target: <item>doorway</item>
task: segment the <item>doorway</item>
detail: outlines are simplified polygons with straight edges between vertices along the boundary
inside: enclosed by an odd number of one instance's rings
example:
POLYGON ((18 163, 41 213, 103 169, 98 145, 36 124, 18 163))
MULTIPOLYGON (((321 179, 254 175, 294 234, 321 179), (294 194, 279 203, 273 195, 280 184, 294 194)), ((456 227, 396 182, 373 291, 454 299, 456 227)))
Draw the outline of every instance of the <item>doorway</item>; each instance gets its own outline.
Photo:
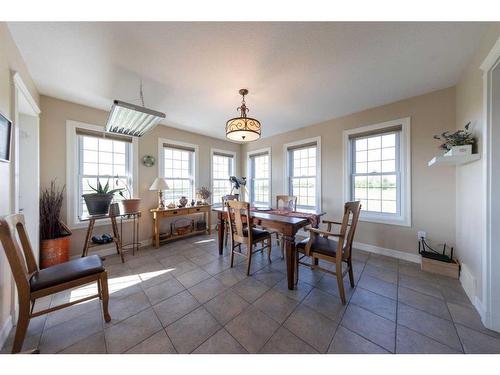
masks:
POLYGON ((498 146, 500 142, 500 37, 481 66, 484 80, 484 103, 485 131, 484 153, 485 157, 485 204, 484 208, 485 216, 485 227, 483 253, 483 296, 484 310, 483 323, 488 328, 500 332, 500 254, 499 249, 500 233, 498 229, 500 225, 500 150, 498 146))
MULTIPOLYGON (((13 151, 14 155, 12 172, 14 184, 12 191, 13 213, 24 213, 26 228, 37 264, 39 260, 39 194, 40 190, 39 119, 40 110, 18 73, 14 73, 13 77, 14 89, 13 94, 14 132, 13 151)), ((17 322, 17 293, 14 282, 13 287, 12 315, 13 321, 17 322)))

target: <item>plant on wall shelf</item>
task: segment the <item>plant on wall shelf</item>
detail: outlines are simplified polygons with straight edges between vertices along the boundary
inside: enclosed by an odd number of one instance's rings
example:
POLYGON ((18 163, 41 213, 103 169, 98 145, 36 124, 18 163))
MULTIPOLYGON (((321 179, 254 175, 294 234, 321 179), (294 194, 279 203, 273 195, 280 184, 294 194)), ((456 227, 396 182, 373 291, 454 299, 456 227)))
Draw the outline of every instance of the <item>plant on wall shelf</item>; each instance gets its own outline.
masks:
POLYGON ((476 143, 476 139, 473 135, 469 130, 470 122, 465 125, 464 129, 458 130, 454 132, 447 131, 442 133, 441 135, 434 135, 433 139, 439 140, 443 142, 439 147, 440 149, 448 151, 450 150, 455 146, 473 145, 476 143))

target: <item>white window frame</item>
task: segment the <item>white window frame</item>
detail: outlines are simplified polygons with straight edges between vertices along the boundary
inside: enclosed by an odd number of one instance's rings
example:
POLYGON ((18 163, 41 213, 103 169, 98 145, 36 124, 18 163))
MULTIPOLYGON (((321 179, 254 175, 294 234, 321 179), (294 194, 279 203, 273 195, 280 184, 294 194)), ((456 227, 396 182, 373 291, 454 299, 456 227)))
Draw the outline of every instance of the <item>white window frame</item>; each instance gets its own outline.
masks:
MULTIPOLYGON (((175 146, 190 148, 194 148, 194 172, 193 191, 194 195, 193 200, 195 197, 198 189, 199 177, 199 145, 195 144, 188 143, 175 140, 163 138, 158 138, 158 177, 164 177, 164 168, 165 164, 164 159, 164 144, 169 144, 175 146)), ((167 205, 170 202, 166 202, 167 205)))
MULTIPOLYGON (((284 176, 284 187, 283 191, 288 195, 292 194, 291 193, 290 184, 290 173, 289 148, 294 147, 300 147, 301 145, 305 145, 313 143, 316 143, 316 204, 314 209, 317 211, 321 211, 322 207, 322 198, 321 193, 322 189, 321 186, 322 182, 321 171, 321 136, 317 136, 319 137, 314 137, 300 140, 288 143, 283 145, 284 176)), ((306 210, 311 208, 305 208, 297 205, 297 209, 306 210)))
MULTIPOLYGON (((237 175, 236 173, 237 159, 237 153, 233 151, 226 150, 214 148, 210 148, 210 187, 213 194, 214 190, 214 186, 213 165, 213 160, 214 154, 222 154, 231 155, 232 157, 232 175, 237 175)), ((212 200, 212 204, 214 207, 218 207, 222 206, 222 202, 216 202, 212 200)))
POLYGON ((252 173, 251 156, 259 154, 268 154, 269 162, 268 176, 269 186, 268 202, 270 208, 273 206, 272 197, 272 154, 271 147, 267 147, 247 152, 247 173, 248 177, 247 181, 248 191, 248 195, 247 200, 252 204, 252 194, 253 196, 252 187, 252 181, 253 177, 252 173))
MULTIPOLYGON (((78 206, 80 199, 79 194, 78 169, 79 154, 78 135, 76 134, 77 128, 104 133, 105 129, 103 126, 85 123, 71 120, 66 120, 66 155, 67 159, 66 166, 66 198, 67 223, 70 229, 86 228, 88 223, 81 221, 78 217, 78 206)), ((132 145, 130 158, 132 165, 132 192, 137 195, 139 191, 138 188, 138 139, 132 136, 132 145)), ((99 221, 94 225, 98 226, 110 224, 106 221, 99 221)))
POLYGON ((403 226, 411 227, 411 146, 410 131, 411 117, 406 117, 400 119, 374 124, 353 129, 348 129, 343 132, 343 153, 344 157, 343 164, 343 176, 344 186, 343 191, 344 201, 350 201, 352 198, 351 170, 352 172, 352 148, 349 136, 372 131, 379 131, 401 125, 401 133, 399 137, 399 158, 400 164, 399 168, 400 174, 400 185, 399 189, 400 193, 400 207, 399 214, 391 214, 372 212, 362 210, 359 219, 361 221, 403 226))

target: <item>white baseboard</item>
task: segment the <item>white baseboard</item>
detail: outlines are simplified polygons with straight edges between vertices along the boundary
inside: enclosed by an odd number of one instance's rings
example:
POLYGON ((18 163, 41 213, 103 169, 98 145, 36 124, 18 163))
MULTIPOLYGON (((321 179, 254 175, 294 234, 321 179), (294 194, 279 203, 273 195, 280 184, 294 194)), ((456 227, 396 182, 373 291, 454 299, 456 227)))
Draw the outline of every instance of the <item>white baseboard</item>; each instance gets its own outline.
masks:
POLYGON ((1 329, 0 330, 0 349, 2 349, 7 339, 10 332, 13 327, 12 320, 12 316, 9 315, 9 316, 4 323, 1 329))
MULTIPOLYGON (((89 254, 95 254, 101 256, 106 256, 116 254, 116 248, 114 244, 109 244, 111 245, 98 249, 100 250, 93 251, 89 251, 89 254)), ((141 248, 142 247, 148 246, 152 244, 152 242, 151 238, 148 239, 140 241, 141 248)), ((80 253, 79 255, 75 255, 71 256, 71 259, 75 259, 81 257, 80 253)))
POLYGON ((421 258, 419 254, 409 253, 397 250, 389 249, 369 244, 362 243, 358 242, 353 242, 353 248, 373 253, 387 256, 411 262, 421 264, 421 258))
POLYGON ((464 263, 461 264, 460 278, 460 282, 466 294, 477 311, 481 317, 484 324, 486 317, 486 309, 481 300, 477 295, 477 280, 470 271, 469 267, 464 263))

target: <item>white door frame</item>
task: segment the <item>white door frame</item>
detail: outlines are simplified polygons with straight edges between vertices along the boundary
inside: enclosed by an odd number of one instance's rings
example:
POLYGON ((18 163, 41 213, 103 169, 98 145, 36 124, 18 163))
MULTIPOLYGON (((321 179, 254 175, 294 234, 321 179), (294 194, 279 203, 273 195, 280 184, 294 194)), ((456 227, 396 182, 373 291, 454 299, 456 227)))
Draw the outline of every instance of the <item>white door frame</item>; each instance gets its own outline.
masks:
MULTIPOLYGON (((36 140, 39 145, 39 116, 41 111, 18 72, 13 72, 12 76, 13 88, 13 117, 14 130, 13 145, 14 147, 13 168, 11 168, 11 175, 13 183, 13 186, 11 194, 11 200, 14 204, 11 208, 11 213, 18 213, 20 208, 19 199, 19 137, 20 101, 22 98, 28 103, 32 113, 28 114, 35 118, 38 131, 36 140)), ((13 325, 17 322, 18 305, 17 300, 17 290, 14 282, 12 282, 12 307, 11 309, 13 325)), ((38 185, 33 187, 33 191, 40 192, 40 176, 37 177, 38 185)), ((37 237, 36 239, 30 239, 31 242, 40 240, 37 237)), ((40 172, 40 168, 38 166, 38 173, 40 172)))
MULTIPOLYGON (((497 251, 493 251, 495 245, 497 250, 500 239, 500 232, 492 227, 499 222, 498 213, 491 209, 494 199, 498 199, 500 192, 500 185, 494 181, 493 172, 499 169, 497 163, 493 166, 494 159, 492 153, 493 147, 498 147, 498 145, 493 145, 493 128, 492 87, 492 72, 500 63, 500 38, 499 38, 479 68, 483 71, 483 98, 485 129, 483 137, 483 157, 485 161, 483 164, 483 174, 484 178, 483 182, 485 199, 483 201, 483 220, 482 273, 482 279, 483 289, 482 298, 483 306, 482 316, 483 324, 488 328, 500 332, 500 256, 497 251)), ((500 124, 496 124, 497 128, 500 124)))

